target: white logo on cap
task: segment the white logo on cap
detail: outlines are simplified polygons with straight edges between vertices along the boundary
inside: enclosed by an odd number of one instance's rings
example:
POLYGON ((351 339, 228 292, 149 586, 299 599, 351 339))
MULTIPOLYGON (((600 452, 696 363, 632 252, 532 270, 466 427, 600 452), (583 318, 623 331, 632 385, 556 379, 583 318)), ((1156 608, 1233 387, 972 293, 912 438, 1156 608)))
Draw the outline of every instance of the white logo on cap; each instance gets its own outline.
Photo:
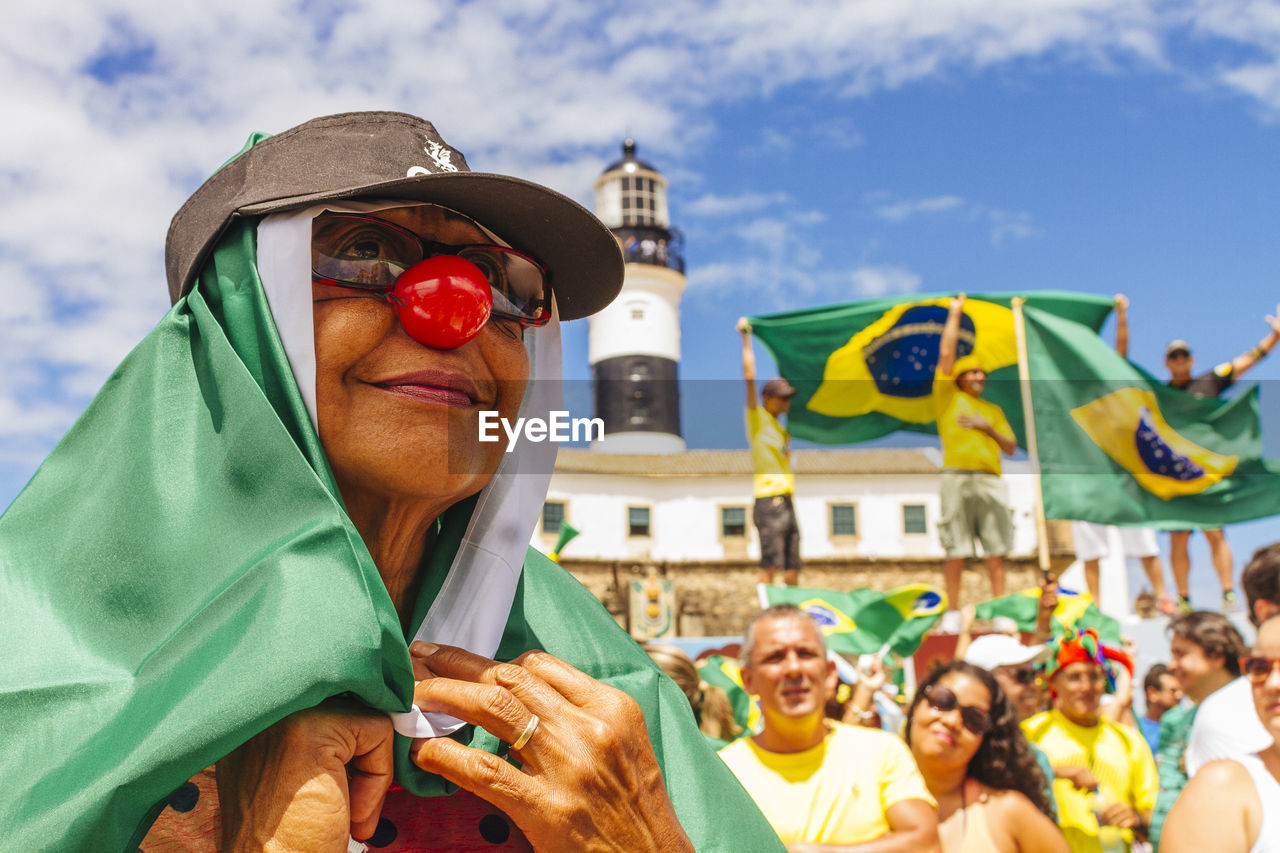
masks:
MULTIPOLYGON (((457 166, 451 163, 452 150, 435 141, 427 139, 424 146, 424 151, 436 165, 438 171, 451 172, 458 172, 457 166)), ((413 166, 407 170, 407 176, 411 177, 420 175, 433 174, 433 170, 420 166, 413 166)))

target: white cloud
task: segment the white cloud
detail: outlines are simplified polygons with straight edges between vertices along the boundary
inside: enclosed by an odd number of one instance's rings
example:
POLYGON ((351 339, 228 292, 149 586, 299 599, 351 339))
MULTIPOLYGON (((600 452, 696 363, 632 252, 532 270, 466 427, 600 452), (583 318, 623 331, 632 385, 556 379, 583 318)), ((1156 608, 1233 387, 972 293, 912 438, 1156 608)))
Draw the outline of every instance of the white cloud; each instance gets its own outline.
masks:
POLYGON ((874 211, 878 217, 890 222, 902 222, 916 215, 940 213, 956 210, 963 205, 963 199, 953 195, 944 195, 911 201, 900 201, 878 207, 874 211))
MULTIPOLYGON (((0 141, 0 262, 5 299, 0 311, 0 405, 15 443, 25 435, 37 444, 67 425, 95 386, 166 306, 160 253, 169 218, 185 196, 254 130, 279 131, 315 115, 351 109, 392 108, 425 115, 479 168, 528 175, 589 204, 593 179, 625 133, 661 141, 674 175, 682 173, 681 155, 714 137, 711 107, 739 103, 793 86, 844 98, 1025 59, 1080 65, 1112 73, 1131 67, 1172 72, 1188 82, 1237 93, 1280 112, 1280 8, 1264 0, 817 0, 804 4, 679 0, 655 6, 584 0, 434 0, 408 5, 362 0, 228 0, 197 5, 147 0, 73 0, 69 3, 11 3, 0 36, 0 105, 7 123, 0 141), (1169 48, 1179 38, 1196 44, 1195 59, 1169 48)), ((730 279, 763 289, 816 293, 845 283, 823 269, 803 230, 824 213, 797 210, 787 197, 768 191, 728 193, 713 188, 687 209, 692 217, 755 216, 735 236, 750 243, 733 267, 715 263, 693 273, 710 288, 730 279)), ((801 126, 764 126, 751 142, 769 154, 794 154, 801 133, 826 146, 856 147, 862 139, 849 120, 833 114, 801 126)), ((972 207, 997 244, 1038 233, 1030 214, 972 207)), ((961 200, 939 195, 900 209, 885 204, 886 218, 958 212, 961 200)))
POLYGON ((852 284, 854 298, 869 298, 897 294, 913 293, 919 291, 922 279, 920 275, 906 268, 895 266, 863 266, 851 272, 849 277, 852 284))
POLYGON ((1008 241, 1035 237, 1042 233, 1029 212, 1004 210, 966 201, 961 197, 953 195, 942 195, 913 200, 881 201, 889 196, 881 190, 868 194, 867 201, 874 206, 872 212, 877 218, 893 224, 900 224, 920 216, 929 215, 950 214, 963 221, 980 223, 988 228, 992 244, 998 246, 1008 241))
POLYGON ((684 204, 682 212, 694 216, 721 217, 738 216, 772 207, 779 207, 789 204, 790 200, 786 193, 742 193, 730 196, 711 192, 684 204))
POLYGON ((986 210, 982 212, 990 228, 990 235, 992 243, 997 246, 1001 245, 1007 241, 1032 238, 1040 235, 1042 231, 1034 222, 1030 213, 1022 211, 986 210))

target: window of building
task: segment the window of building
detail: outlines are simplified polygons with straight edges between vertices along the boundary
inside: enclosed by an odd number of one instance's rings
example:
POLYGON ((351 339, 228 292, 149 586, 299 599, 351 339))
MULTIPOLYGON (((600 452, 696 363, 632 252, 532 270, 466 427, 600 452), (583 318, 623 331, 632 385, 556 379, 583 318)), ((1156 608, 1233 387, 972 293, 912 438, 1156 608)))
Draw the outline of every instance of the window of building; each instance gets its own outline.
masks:
POLYGON ((902 508, 903 534, 926 534, 928 530, 927 526, 926 507, 922 504, 904 504, 902 508))
POLYGON ((541 525, 542 533, 552 535, 559 535, 565 514, 565 506, 564 502, 548 501, 543 505, 541 525))
POLYGON ((651 537, 651 520, 650 507, 628 507, 628 537, 651 537))
POLYGON ((856 504, 831 504, 830 509, 830 527, 832 536, 856 536, 858 532, 856 518, 856 504))
POLYGON ((634 177, 623 176, 622 181, 622 208, 624 225, 652 226, 656 223, 655 213, 657 209, 656 193, 658 192, 658 182, 652 178, 638 176, 634 177))
POLYGON ((726 538, 740 538, 746 536, 746 508, 738 506, 721 507, 721 537, 726 538))

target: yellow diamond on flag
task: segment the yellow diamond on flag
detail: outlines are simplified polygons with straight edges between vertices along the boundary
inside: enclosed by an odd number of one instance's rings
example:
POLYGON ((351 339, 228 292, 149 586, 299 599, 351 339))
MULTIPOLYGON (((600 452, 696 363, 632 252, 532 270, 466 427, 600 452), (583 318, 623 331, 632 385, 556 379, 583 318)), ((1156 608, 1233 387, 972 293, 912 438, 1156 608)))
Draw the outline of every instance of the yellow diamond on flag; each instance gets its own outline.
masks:
POLYGON ((814 619, 820 628, 824 636, 854 631, 857 627, 853 619, 838 608, 821 598, 813 598, 800 603, 798 607, 814 619))
POLYGON ((1164 419, 1153 392, 1130 386, 1111 393, 1070 411, 1071 416, 1100 448, 1136 479, 1145 490, 1162 499, 1198 494, 1231 474, 1237 465, 1238 456, 1218 454, 1193 442, 1176 432, 1164 419))
MULTIPOLYGON (((941 298, 897 305, 852 336, 846 344, 833 352, 825 364, 822 384, 810 399, 805 408, 829 417, 850 417, 878 412, 912 423, 932 423, 937 415, 931 393, 941 335, 948 313, 949 299, 941 298)), ((956 358, 973 357, 987 373, 1017 363, 1012 311, 1006 307, 979 300, 965 301, 956 358)))

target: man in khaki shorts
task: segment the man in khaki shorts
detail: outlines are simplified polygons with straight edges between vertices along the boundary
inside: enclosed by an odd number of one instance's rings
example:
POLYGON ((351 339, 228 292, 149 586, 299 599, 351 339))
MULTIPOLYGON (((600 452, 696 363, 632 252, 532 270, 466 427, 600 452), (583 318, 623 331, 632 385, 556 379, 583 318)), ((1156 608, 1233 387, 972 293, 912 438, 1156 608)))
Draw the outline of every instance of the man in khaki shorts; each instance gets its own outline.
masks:
POLYGON ((1012 547, 1012 524, 1007 489, 1001 477, 1001 454, 1012 456, 1018 445, 1002 409, 980 398, 986 383, 986 371, 973 355, 956 356, 963 342, 965 352, 973 351, 973 333, 961 329, 965 294, 952 299, 941 338, 933 388, 938 430, 943 453, 940 495, 942 516, 938 531, 946 556, 944 570, 949 606, 939 630, 958 634, 961 623, 959 609, 961 578, 966 559, 974 554, 974 542, 981 542, 993 598, 1005 594, 1004 557, 1012 547))
POLYGON ((751 328, 745 317, 738 320, 737 329, 742 336, 742 361, 746 392, 745 420, 753 468, 753 521, 758 531, 761 552, 759 582, 771 585, 781 569, 784 585, 798 586, 801 563, 799 548, 799 531, 794 506, 795 478, 790 466, 790 435, 779 419, 787 415, 796 389, 781 377, 768 380, 761 389, 761 401, 757 405, 755 387, 755 360, 751 342, 751 328))

